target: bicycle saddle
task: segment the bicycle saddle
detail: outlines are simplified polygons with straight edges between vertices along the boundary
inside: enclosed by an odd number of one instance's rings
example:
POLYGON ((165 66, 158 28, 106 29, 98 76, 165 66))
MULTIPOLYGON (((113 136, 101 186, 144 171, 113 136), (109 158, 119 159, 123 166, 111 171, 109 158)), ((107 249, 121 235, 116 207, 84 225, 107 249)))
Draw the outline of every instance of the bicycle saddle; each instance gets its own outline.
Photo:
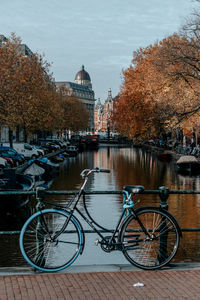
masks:
POLYGON ((144 190, 144 186, 138 185, 127 185, 129 186, 124 186, 123 189, 124 190, 128 192, 129 193, 137 194, 143 192, 144 190))

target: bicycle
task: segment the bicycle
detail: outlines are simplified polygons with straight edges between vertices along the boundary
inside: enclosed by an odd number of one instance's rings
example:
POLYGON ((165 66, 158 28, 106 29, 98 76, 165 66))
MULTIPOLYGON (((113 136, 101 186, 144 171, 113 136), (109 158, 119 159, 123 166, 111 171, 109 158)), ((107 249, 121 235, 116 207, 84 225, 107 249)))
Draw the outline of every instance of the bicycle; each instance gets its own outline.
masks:
POLYGON ((76 206, 84 193, 84 188, 89 178, 92 173, 106 172, 110 172, 110 170, 96 168, 94 169, 86 169, 81 172, 84 181, 78 193, 69 203, 66 207, 62 207, 56 204, 54 208, 46 209, 41 209, 30 217, 25 223, 20 234, 20 248, 23 256, 28 263, 33 267, 41 271, 52 272, 59 271, 70 266, 84 250, 85 242, 85 233, 79 220, 74 214, 75 210, 98 235, 100 239, 96 240, 96 245, 100 244, 101 248, 106 252, 110 252, 116 250, 122 251, 126 259, 132 264, 140 268, 148 270, 153 270, 158 269, 168 264, 175 255, 178 249, 181 233, 179 225, 175 218, 167 211, 158 207, 143 207, 134 209, 133 195, 144 192, 144 187, 139 185, 125 186, 123 192, 124 202, 122 212, 114 230, 107 229, 97 223, 89 213, 86 206, 85 197, 83 197, 83 201, 85 214, 76 206), (101 233, 102 229, 110 234, 105 236, 101 233))

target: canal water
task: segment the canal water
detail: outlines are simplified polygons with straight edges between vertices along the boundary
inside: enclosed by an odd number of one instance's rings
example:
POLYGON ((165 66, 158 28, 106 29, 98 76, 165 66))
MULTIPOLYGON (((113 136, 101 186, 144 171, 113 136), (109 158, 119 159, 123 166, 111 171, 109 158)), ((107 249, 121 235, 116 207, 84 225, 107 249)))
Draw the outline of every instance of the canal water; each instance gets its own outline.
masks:
MULTIPOLYGON (((156 152, 148 152, 141 149, 122 147, 100 147, 98 151, 88 151, 80 153, 74 158, 69 158, 61 164, 59 176, 54 181, 51 186, 50 190, 78 190, 83 182, 80 174, 83 169, 97 167, 111 170, 111 173, 100 173, 92 175, 86 187, 87 190, 121 190, 124 185, 142 185, 148 190, 156 190, 161 186, 166 186, 170 189, 175 190, 200 190, 200 177, 196 176, 182 175, 177 173, 174 160, 168 162, 160 161, 156 152)), ((86 198, 88 210, 97 222, 107 228, 114 228, 121 212, 122 208, 122 199, 120 195, 91 195, 86 198)), ((170 195, 168 200, 169 210, 177 219, 182 228, 191 228, 200 227, 200 195, 170 195)), ((95 246, 94 242, 97 238, 97 234, 89 233, 86 236, 86 244, 84 252, 75 262, 76 265, 126 264, 128 263, 120 252, 115 251, 110 253, 104 253, 100 247, 95 246)), ((0 235, 0 267, 17 266, 27 266, 19 250, 18 235, 0 235)), ((179 250, 175 258, 176 262, 200 261, 200 232, 184 232, 179 250)), ((0 218, 0 230, 15 230, 20 229, 28 215, 32 213, 35 204, 34 201, 27 208, 21 210, 13 216, 8 215, 0 218)), ((136 198, 136 207, 151 205, 159 206, 160 202, 159 195, 138 195, 136 198)), ((64 204, 68 202, 71 196, 49 196, 47 200, 56 203, 64 204)), ((84 229, 89 229, 87 224, 81 219, 84 229)), ((80 202, 80 210, 83 206, 80 202)))

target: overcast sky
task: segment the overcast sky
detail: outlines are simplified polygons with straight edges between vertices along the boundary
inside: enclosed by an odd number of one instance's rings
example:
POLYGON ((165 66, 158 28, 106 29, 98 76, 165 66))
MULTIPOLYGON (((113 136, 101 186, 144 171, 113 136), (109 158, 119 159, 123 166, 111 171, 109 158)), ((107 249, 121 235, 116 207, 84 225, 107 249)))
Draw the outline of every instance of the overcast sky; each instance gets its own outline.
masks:
POLYGON ((73 81, 76 74, 81 68, 83 64, 90 75, 96 99, 100 97, 102 103, 107 97, 107 92, 110 87, 114 97, 119 91, 122 80, 122 70, 127 68, 131 63, 133 50, 134 51, 141 47, 145 47, 178 31, 185 17, 189 16, 195 6, 194 2, 190 0, 73 0, 5 0, 1 2, 0 15, 0 34, 10 37, 11 32, 15 32, 32 51, 44 54, 47 61, 53 63, 51 70, 56 81, 73 81))

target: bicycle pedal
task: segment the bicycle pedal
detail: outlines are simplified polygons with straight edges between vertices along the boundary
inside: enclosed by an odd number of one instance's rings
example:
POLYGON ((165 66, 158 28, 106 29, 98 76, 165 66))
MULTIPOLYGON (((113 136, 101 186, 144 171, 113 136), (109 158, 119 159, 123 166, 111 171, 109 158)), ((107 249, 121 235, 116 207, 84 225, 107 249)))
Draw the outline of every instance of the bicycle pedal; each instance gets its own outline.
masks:
POLYGON ((96 239, 94 242, 94 243, 97 247, 99 243, 99 239, 96 239))

